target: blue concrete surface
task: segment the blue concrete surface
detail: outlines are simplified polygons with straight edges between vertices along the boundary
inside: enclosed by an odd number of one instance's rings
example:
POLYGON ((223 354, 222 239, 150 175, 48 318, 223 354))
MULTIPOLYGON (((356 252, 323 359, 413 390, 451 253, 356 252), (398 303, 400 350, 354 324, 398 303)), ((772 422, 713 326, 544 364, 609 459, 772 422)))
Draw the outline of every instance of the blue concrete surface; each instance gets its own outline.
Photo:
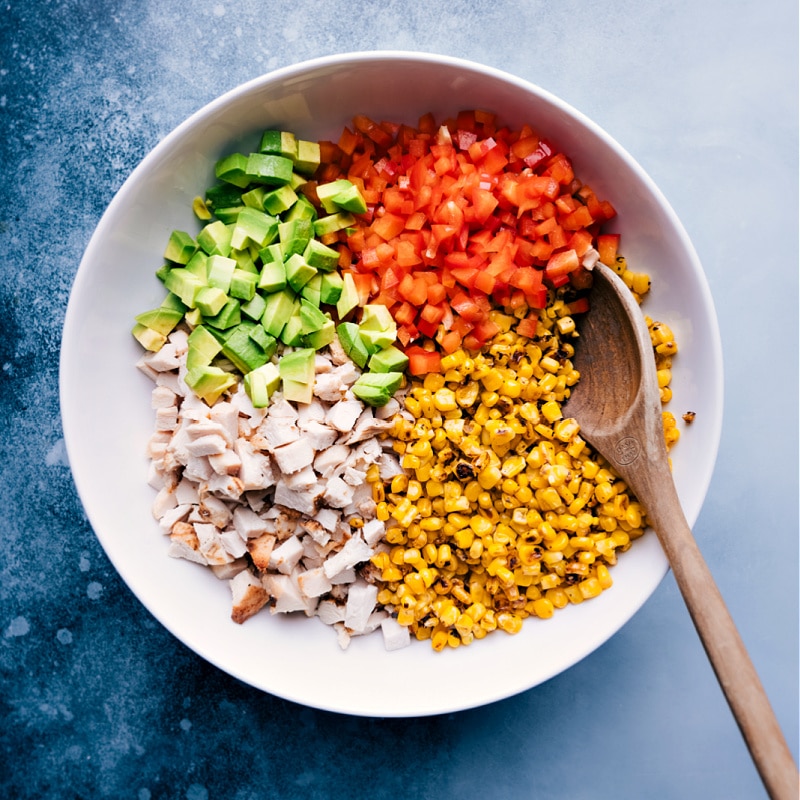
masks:
POLYGON ((354 49, 415 49, 471 58, 515 73, 563 96, 618 138, 660 185, 686 226, 706 269, 718 308, 726 359, 726 410, 719 466, 695 531, 765 684, 795 757, 798 749, 798 229, 798 154, 797 5, 787 0, 674 0, 669 3, 502 0, 454 0, 444 5, 395 0, 378 3, 230 0, 191 4, 177 0, 6 0, 0 9, 0 760, 0 796, 11 798, 236 798, 530 798, 720 798, 748 800, 765 796, 670 575, 638 615, 594 655, 542 686, 492 706, 430 719, 368 720, 311 710, 259 693, 211 667, 164 631, 117 577, 87 523, 72 484, 59 422, 58 345, 70 286, 85 246, 106 205, 141 157, 186 116, 229 88, 271 69, 312 57, 354 49))

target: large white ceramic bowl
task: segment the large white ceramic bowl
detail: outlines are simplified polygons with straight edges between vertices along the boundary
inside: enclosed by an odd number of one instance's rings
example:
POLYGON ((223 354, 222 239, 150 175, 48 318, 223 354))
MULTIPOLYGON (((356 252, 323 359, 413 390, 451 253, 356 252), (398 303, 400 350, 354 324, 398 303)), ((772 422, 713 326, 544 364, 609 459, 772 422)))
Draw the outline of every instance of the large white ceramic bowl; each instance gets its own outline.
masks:
POLYGON ((304 139, 336 138, 357 112, 379 119, 413 123, 430 110, 440 119, 466 108, 490 109, 512 127, 529 123, 572 157, 578 175, 619 210, 613 229, 622 233, 625 253, 631 264, 652 274, 654 287, 646 309, 672 326, 681 346, 674 370, 674 409, 677 416, 690 409, 698 415, 674 451, 674 475, 687 519, 693 524, 701 508, 715 462, 722 417, 722 366, 717 322, 706 279, 689 239, 668 203, 643 170, 608 134, 570 106, 537 86, 491 68, 446 57, 404 52, 366 52, 323 58, 278 70, 238 87, 201 109, 165 138, 131 174, 104 214, 80 264, 67 310, 61 357, 61 405, 67 450, 76 485, 94 531, 120 575, 150 612, 183 643, 219 668, 256 688, 312 707, 367 716, 431 715, 481 705, 525 691, 564 671, 609 639, 646 601, 666 573, 667 562, 652 531, 636 543, 613 570, 614 587, 595 600, 559 612, 550 621, 529 620, 520 635, 495 634, 471 646, 435 654, 426 642, 388 653, 379 634, 354 640, 347 652, 339 650, 333 631, 316 620, 259 614, 240 627, 230 620, 230 589, 204 568, 166 556, 167 542, 150 514, 154 492, 147 484, 145 445, 155 420, 149 404, 150 383, 134 366, 142 351, 129 333, 134 315, 161 302, 164 290, 154 276, 171 229, 197 230, 190 201, 214 182, 213 165, 222 154, 253 145, 265 127, 289 129, 304 139))

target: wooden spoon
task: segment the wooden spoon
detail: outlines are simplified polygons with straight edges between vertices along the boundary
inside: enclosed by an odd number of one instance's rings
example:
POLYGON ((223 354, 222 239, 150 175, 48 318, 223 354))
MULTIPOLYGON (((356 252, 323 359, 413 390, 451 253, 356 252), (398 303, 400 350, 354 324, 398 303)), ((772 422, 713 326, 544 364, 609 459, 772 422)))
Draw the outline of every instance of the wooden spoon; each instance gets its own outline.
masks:
POLYGON ((582 436, 609 461, 645 508, 648 521, 657 534, 719 682, 739 726, 768 793, 775 800, 797 800, 800 783, 797 770, 765 692, 720 593, 705 562, 682 511, 673 480, 664 439, 661 405, 651 340, 641 309, 621 279, 609 268, 599 264, 593 269, 594 280, 591 292, 591 309, 581 321, 574 362, 581 376, 565 408, 580 424, 582 436))

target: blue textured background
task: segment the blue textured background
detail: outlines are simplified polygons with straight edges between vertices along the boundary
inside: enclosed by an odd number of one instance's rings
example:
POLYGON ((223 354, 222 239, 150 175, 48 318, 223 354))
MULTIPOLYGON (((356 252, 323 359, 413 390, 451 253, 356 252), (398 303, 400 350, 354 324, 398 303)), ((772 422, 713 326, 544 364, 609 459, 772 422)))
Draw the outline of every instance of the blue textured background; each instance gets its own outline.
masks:
POLYGON ((394 798, 760 798, 764 793, 670 576, 634 620, 589 658, 541 687, 486 708, 423 720, 365 720, 309 710, 254 691, 205 663, 162 630, 116 576, 87 523, 73 487, 61 435, 57 394, 59 339, 71 281, 95 225, 116 190, 147 151, 184 118, 225 90, 273 68, 321 55, 355 49, 415 49, 471 58, 515 73, 563 96, 618 138, 660 185, 688 229, 703 262, 718 306, 726 360, 726 411, 719 466, 695 531, 765 684, 796 758, 798 745, 798 155, 797 4, 792 0, 672 0, 668 2, 569 0, 452 0, 447 6, 408 0, 187 3, 178 0, 11 0, 0 5, 0 676, 0 796, 12 798, 394 798))

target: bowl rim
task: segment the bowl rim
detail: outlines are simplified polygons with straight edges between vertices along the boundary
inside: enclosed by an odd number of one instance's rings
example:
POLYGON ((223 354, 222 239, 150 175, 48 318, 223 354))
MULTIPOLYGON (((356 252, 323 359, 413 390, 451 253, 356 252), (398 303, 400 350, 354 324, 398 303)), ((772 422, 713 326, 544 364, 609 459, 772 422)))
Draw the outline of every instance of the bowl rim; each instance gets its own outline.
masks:
MULTIPOLYGON (((205 119, 211 118, 235 100, 270 85, 289 80, 330 67, 339 68, 373 62, 414 62, 474 71, 537 96, 568 115, 589 130, 630 167, 648 191, 655 197, 681 241, 681 246, 691 261, 701 295, 700 301, 708 318, 711 339, 705 343, 715 366, 714 384, 710 388, 716 398, 719 412, 710 424, 710 440, 713 444, 712 466, 697 487, 701 500, 697 508, 686 511, 689 524, 694 525, 711 481, 719 449, 723 419, 723 359, 719 326, 708 281, 694 247, 676 213, 659 188, 637 161, 619 142, 585 114, 543 87, 500 69, 462 58, 426 52, 398 50, 364 50, 323 56, 280 67, 250 79, 228 90, 196 110, 171 130, 139 161, 116 192, 101 216, 87 245, 73 280, 62 329, 62 345, 59 362, 59 393, 65 444, 77 492, 94 533, 119 575, 149 612, 180 641, 186 641, 134 588, 126 565, 118 562, 108 545, 107 536, 98 529, 90 501, 90 476, 73 464, 74 444, 80 434, 70 410, 76 391, 69 368, 73 352, 77 296, 87 289, 88 269, 98 245, 118 208, 124 205, 128 191, 160 156, 205 119)), ((255 687, 293 701, 336 712, 369 716, 409 716, 396 708, 369 709, 342 707, 332 698, 329 704, 307 703, 303 698, 282 694, 278 688, 255 687)), ((664 560, 664 567, 652 591, 637 604, 631 605, 616 627, 582 655, 564 664, 549 677, 559 674, 587 656, 615 634, 636 614, 662 580, 668 568, 664 560)), ((542 681, 505 693, 497 692, 490 698, 471 703, 463 702, 456 707, 440 707, 427 710, 414 709, 413 716, 443 713, 487 704, 532 688, 542 681)), ((192 646, 194 651, 226 672, 251 685, 252 681, 222 665, 209 650, 192 646)))

